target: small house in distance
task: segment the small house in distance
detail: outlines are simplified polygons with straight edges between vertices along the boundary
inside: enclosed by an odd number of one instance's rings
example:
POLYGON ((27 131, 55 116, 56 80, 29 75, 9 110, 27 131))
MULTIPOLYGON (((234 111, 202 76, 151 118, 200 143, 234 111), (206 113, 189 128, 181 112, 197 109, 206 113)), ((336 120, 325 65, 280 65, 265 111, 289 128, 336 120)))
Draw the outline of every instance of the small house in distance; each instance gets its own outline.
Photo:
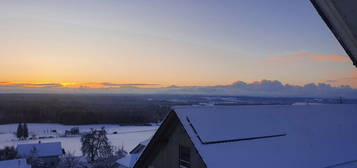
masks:
POLYGON ((60 142, 52 142, 44 143, 38 142, 40 143, 32 144, 19 144, 16 149, 18 153, 19 156, 22 157, 26 158, 35 152, 38 158, 41 158, 47 166, 54 167, 58 164, 60 158, 58 158, 64 154, 64 150, 63 150, 60 142))
POLYGON ((0 161, 0 168, 31 168, 31 165, 27 164, 26 159, 16 159, 12 160, 6 160, 0 161))
POLYGON ((343 168, 357 166, 357 105, 337 104, 335 105, 299 106, 283 105, 239 106, 188 107, 176 107, 168 116, 155 134, 134 166, 136 168, 166 168, 170 167, 191 168, 229 168, 234 167, 255 168, 259 167, 310 168, 324 167, 333 168, 343 168))

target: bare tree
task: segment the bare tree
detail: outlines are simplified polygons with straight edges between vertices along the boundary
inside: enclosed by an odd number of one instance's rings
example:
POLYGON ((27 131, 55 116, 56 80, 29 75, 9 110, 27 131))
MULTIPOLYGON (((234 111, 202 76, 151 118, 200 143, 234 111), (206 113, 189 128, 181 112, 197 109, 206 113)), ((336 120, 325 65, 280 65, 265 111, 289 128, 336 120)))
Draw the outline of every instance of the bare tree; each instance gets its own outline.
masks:
POLYGON ((83 154, 92 162, 93 162, 99 159, 104 159, 109 158, 113 156, 113 152, 112 147, 106 135, 107 134, 106 130, 103 128, 100 130, 92 130, 81 137, 82 146, 81 149, 83 154))
POLYGON ((86 156, 91 162, 95 161, 97 157, 96 153, 97 151, 95 143, 95 130, 91 130, 91 131, 83 135, 82 134, 81 141, 82 145, 81 150, 84 156, 86 156))

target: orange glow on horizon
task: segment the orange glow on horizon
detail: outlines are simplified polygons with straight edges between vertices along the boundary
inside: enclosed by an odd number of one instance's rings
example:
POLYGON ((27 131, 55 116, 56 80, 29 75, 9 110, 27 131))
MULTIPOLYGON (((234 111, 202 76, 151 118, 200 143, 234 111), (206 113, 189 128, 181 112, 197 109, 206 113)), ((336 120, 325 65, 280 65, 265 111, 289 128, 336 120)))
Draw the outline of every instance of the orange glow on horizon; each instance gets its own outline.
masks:
POLYGON ((229 85, 233 83, 219 84, 212 83, 210 84, 198 84, 200 83, 195 84, 191 83, 171 84, 161 84, 129 83, 122 83, 100 82, 13 82, 7 81, 5 82, 0 82, 0 86, 15 87, 36 88, 46 88, 50 87, 55 88, 73 88, 71 89, 80 88, 88 88, 92 89, 109 88, 133 87, 144 88, 159 88, 173 86, 185 87, 194 86, 210 86, 225 85, 229 85))
POLYGON ((7 87, 15 87, 36 88, 85 88, 90 88, 94 89, 103 88, 118 88, 122 87, 131 86, 142 88, 153 88, 162 87, 162 85, 154 84, 137 84, 133 83, 133 84, 128 83, 118 84, 120 83, 100 82, 89 82, 85 83, 73 82, 60 82, 56 83, 48 82, 13 82, 8 81, 4 82, 0 82, 0 86, 7 87))
MULTIPOLYGON (((6 81, 0 82, 0 87, 12 87, 35 88, 51 88, 74 89, 83 88, 92 89, 108 89, 128 87, 147 88, 160 88, 172 86, 183 87, 195 87, 195 86, 199 87, 222 86, 226 86, 234 84, 238 82, 243 82, 249 84, 259 84, 264 80, 258 81, 243 81, 237 80, 239 81, 219 84, 220 83, 202 84, 192 84, 187 83, 177 84, 157 84, 135 83, 123 83, 101 82, 22 82, 6 81)), ((333 81, 327 81, 326 83, 330 84, 335 87, 347 84, 353 88, 357 88, 357 74, 355 71, 350 77, 340 78, 333 81)), ((288 83, 276 80, 268 80, 273 81, 282 82, 283 85, 289 84, 290 85, 304 86, 307 83, 288 83)))

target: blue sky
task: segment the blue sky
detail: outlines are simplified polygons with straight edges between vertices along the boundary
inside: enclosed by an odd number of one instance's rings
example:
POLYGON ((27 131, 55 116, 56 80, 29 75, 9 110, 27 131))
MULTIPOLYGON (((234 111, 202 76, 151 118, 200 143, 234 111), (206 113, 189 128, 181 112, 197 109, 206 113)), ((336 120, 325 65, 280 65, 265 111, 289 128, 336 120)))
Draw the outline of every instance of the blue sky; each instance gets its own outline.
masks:
POLYGON ((0 44, 2 45, 0 69, 0 81, 40 83, 53 82, 59 83, 63 82, 84 83, 98 82, 159 84, 163 86, 174 85, 190 86, 195 85, 214 85, 229 84, 239 80, 248 82, 259 81, 263 79, 276 80, 286 83, 301 85, 312 82, 326 82, 335 86, 346 85, 357 87, 357 72, 342 48, 308 0, 273 0, 269 1, 253 0, 192 1, 182 0, 171 1, 157 0, 125 0, 109 0, 105 1, 95 0, 61 1, 30 0, 26 1, 3 0, 0 7, 0 44))

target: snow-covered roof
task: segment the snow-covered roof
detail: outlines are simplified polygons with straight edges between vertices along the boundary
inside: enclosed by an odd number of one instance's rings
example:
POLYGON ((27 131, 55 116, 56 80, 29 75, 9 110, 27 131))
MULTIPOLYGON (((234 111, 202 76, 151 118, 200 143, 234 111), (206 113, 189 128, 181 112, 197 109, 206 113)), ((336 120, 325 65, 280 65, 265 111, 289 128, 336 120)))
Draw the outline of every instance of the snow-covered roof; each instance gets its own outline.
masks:
POLYGON ((148 144, 150 142, 151 138, 148 139, 143 141, 142 141, 132 150, 134 150, 140 146, 142 146, 144 147, 139 149, 141 150, 137 153, 131 153, 122 158, 117 160, 116 162, 119 164, 129 168, 133 167, 135 163, 138 159, 142 152, 143 152, 145 148, 148 144))
POLYGON ((139 144, 146 146, 147 146, 151 139, 152 138, 149 138, 145 140, 140 142, 139 144))
POLYGON ((210 168, 216 168, 237 166, 249 168, 261 167, 320 168, 347 163, 356 165, 357 161, 357 105, 321 105, 317 106, 265 105, 263 106, 224 106, 202 107, 175 107, 175 111, 201 157, 205 163, 210 168))
POLYGON ((20 156, 27 156, 32 153, 30 152, 34 149, 36 149, 38 157, 45 157, 58 156, 63 154, 62 147, 60 142, 47 142, 49 143, 45 143, 27 144, 21 144, 17 145, 17 151, 20 156))
POLYGON ((0 161, 0 168, 31 168, 31 165, 27 164, 26 159, 16 159, 12 160, 8 160, 0 161))
POLYGON ((117 160, 116 162, 120 165, 124 166, 128 168, 132 168, 133 167, 135 163, 138 159, 141 153, 139 154, 129 154, 122 158, 117 160))

